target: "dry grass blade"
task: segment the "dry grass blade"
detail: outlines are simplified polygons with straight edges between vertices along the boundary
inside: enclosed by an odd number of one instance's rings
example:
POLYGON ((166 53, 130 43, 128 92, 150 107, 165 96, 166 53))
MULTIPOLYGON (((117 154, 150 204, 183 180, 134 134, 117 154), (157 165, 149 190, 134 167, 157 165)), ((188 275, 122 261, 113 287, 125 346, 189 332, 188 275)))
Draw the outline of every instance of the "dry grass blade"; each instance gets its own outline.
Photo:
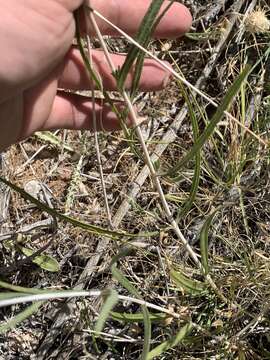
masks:
MULTIPOLYGON (((111 229, 113 229, 112 218, 110 208, 108 203, 107 194, 104 176, 101 158, 99 143, 97 127, 96 109, 95 102, 96 102, 95 97, 95 93, 93 85, 93 83, 89 77, 89 81, 91 85, 92 103, 93 123, 93 127, 95 142, 97 160, 99 172, 105 206, 108 222, 109 225, 111 229)), ((91 47, 90 37, 87 34, 87 47, 89 59, 89 62, 92 69, 93 69, 93 65, 91 47)), ((86 11, 85 12, 85 18, 87 18, 86 11)), ((100 115, 101 119, 102 117, 102 112, 100 115)), ((100 79, 100 84, 102 84, 101 80, 100 79)), ((97 77, 98 79, 98 75, 97 73, 97 77)))
POLYGON ((3 178, 0 177, 0 182, 5 184, 18 193, 26 200, 30 201, 31 203, 36 205, 39 209, 49 214, 54 217, 72 224, 72 225, 77 226, 91 232, 98 234, 105 234, 112 237, 121 237, 125 234, 119 232, 107 230, 108 229, 103 229, 96 226, 90 224, 84 223, 78 220, 59 213, 57 211, 41 202, 29 194, 19 187, 3 178))

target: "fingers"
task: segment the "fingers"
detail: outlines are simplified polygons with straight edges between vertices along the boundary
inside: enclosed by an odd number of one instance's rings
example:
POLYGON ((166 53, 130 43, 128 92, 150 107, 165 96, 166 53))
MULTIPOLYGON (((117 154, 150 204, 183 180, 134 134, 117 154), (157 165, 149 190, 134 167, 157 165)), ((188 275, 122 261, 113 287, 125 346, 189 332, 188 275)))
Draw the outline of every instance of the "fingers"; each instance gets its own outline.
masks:
POLYGON ((62 5, 67 9, 72 12, 76 10, 77 8, 83 4, 84 0, 57 0, 57 2, 58 2, 62 5))
MULTIPOLYGON (((25 91, 24 96, 24 103, 23 120, 21 120, 21 129, 20 134, 17 138, 21 140, 31 135, 37 131, 59 129, 68 129, 81 130, 86 129, 93 130, 93 114, 95 110, 97 122, 97 126, 99 130, 112 131, 121 129, 121 125, 115 113, 111 110, 111 106, 107 104, 103 104, 96 99, 94 106, 90 98, 61 91, 57 91, 57 86, 59 74, 61 68, 59 67, 45 80, 30 90, 25 91)), ((116 101, 115 105, 119 112, 125 110, 124 104, 116 101)), ((131 126, 131 120, 129 117, 126 122, 126 126, 131 126)))
MULTIPOLYGON (((90 82, 88 73, 78 50, 73 47, 69 52, 65 60, 63 72, 59 80, 59 87, 62 88, 76 90, 91 89, 92 84, 90 82)), ((170 75, 169 71, 164 70, 159 64, 151 60, 146 60, 145 63, 139 85, 140 91, 155 91, 163 89, 169 81, 170 75)), ((94 67, 101 78, 104 89, 108 91, 113 91, 117 89, 115 78, 111 73, 111 70, 102 52, 93 50, 92 54, 94 67)), ((112 55, 113 62, 116 68, 121 67, 126 57, 119 55, 112 55)), ((132 84, 133 71, 131 70, 126 82, 126 88, 129 90, 132 84)))
MULTIPOLYGON (((115 113, 111 110, 111 106, 107 104, 102 104, 96 100, 95 107, 93 110, 93 103, 89 98, 74 94, 58 93, 54 101, 51 113, 47 121, 42 130, 49 130, 61 128, 68 129, 81 130, 86 129, 93 130, 93 112, 95 108, 95 114, 97 122, 97 126, 98 130, 111 131, 122 129, 120 123, 115 113)), ((116 105, 119 110, 123 110, 126 108, 121 104, 116 105)), ((131 121, 128 119, 127 126, 131 126, 131 121)))
MULTIPOLYGON (((89 0, 91 7, 101 13, 105 18, 109 19, 112 23, 131 35, 135 35, 137 31, 142 19, 146 12, 152 0, 138 0, 134 1, 126 0, 108 0, 104 1, 96 0, 89 0)), ((167 12, 159 24, 154 35, 156 38, 176 38, 188 31, 192 22, 192 18, 188 9, 183 5, 175 2, 167 12)), ((102 33, 108 35, 120 35, 100 19, 97 19, 98 24, 102 33)), ((161 9, 161 13, 168 5, 170 1, 165 1, 161 9)), ((90 28, 91 36, 94 33, 90 28)))
MULTIPOLYGON (((93 131, 93 103, 89 98, 73 94, 68 94, 61 92, 55 97, 50 116, 46 122, 40 130, 66 129, 81 130, 88 129, 93 131)), ((111 109, 110 105, 106 104, 102 104, 96 100, 95 105, 95 111, 98 130, 107 131, 113 131, 121 129, 121 124, 114 112, 111 109)), ((121 103, 115 104, 119 111, 126 109, 121 103)), ((126 123, 127 126, 131 126, 131 121, 129 118, 126 123)))
MULTIPOLYGON (((108 131, 119 130, 121 127, 119 120, 108 104, 103 104, 97 100, 94 106, 90 98, 61 91, 57 91, 57 80, 59 69, 58 69, 45 80, 33 89, 29 90, 24 93, 24 114, 23 125, 19 139, 23 139, 31 135, 36 131, 59 129, 68 129, 81 130, 86 129, 93 130, 93 113, 95 109, 98 129, 108 131)), ((114 104, 119 111, 125 110, 124 104, 119 102, 114 104)), ((127 126, 131 126, 131 120, 127 118, 127 126)))

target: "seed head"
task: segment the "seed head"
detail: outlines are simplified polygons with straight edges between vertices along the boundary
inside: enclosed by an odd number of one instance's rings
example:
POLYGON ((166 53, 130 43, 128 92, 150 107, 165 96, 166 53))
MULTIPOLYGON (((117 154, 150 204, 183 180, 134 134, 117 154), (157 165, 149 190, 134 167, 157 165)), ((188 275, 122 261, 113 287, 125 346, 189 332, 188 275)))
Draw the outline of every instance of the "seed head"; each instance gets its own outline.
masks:
POLYGON ((250 13, 245 20, 245 26, 246 30, 254 34, 258 33, 262 33, 266 32, 270 30, 270 22, 266 15, 265 11, 259 9, 250 13))

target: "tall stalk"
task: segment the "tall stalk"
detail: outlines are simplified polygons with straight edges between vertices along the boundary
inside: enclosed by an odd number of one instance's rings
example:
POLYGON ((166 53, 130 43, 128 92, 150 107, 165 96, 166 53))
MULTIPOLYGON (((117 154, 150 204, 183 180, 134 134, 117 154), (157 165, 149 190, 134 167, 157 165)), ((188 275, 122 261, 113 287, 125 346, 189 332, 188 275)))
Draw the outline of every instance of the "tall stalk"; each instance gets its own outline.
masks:
MULTIPOLYGON (((205 273, 204 269, 197 255, 187 241, 181 231, 177 223, 173 217, 172 213, 168 204, 160 182, 159 178, 151 161, 151 159, 140 128, 136 113, 129 97, 126 91, 123 86, 117 90, 121 93, 129 111, 132 122, 135 127, 136 134, 138 138, 144 154, 145 161, 149 169, 151 178, 153 182, 160 199, 163 209, 168 221, 171 225, 180 241, 184 245, 190 256, 196 265, 202 273, 205 273)), ((111 69, 112 73, 116 73, 116 69, 114 65, 107 47, 96 21, 94 16, 94 12, 90 10, 89 15, 90 22, 100 42, 102 48, 104 52, 105 57, 111 69)), ((209 274, 205 278, 210 286, 219 297, 227 304, 227 298, 221 293, 217 287, 209 274)))

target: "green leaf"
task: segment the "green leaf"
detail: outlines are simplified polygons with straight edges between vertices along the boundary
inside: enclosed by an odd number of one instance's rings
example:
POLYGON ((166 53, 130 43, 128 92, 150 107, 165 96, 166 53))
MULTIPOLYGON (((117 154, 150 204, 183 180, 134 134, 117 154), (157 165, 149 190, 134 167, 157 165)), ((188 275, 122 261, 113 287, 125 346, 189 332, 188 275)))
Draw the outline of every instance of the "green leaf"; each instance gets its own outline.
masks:
POLYGON ((192 40, 199 41, 206 40, 204 41, 209 40, 210 36, 210 34, 206 32, 202 33, 186 33, 184 36, 189 39, 192 40))
MULTIPOLYGON (((188 213, 192 206, 195 200, 199 186, 201 170, 201 153, 199 149, 195 155, 195 160, 194 173, 190 192, 189 197, 182 208, 181 208, 177 217, 178 221, 182 218, 188 213)), ((187 105, 189 110, 189 113, 191 120, 194 139, 195 144, 199 136, 199 129, 197 117, 195 112, 193 108, 193 103, 197 104, 195 97, 191 94, 192 99, 190 100, 186 90, 182 83, 179 83, 181 89, 187 105)))
POLYGON ((179 289, 183 289, 187 291, 189 293, 195 295, 199 295, 205 292, 206 290, 205 285, 201 282, 191 279, 190 279, 179 271, 177 271, 173 269, 170 270, 170 275, 172 279, 176 284, 179 289))
POLYGON ((228 91, 223 101, 217 109, 215 114, 209 124, 204 131, 199 137, 191 149, 181 161, 177 164, 173 166, 173 168, 168 171, 168 175, 174 176, 176 171, 178 171, 191 160, 202 147, 209 138, 213 133, 218 123, 223 119, 224 113, 228 108, 230 104, 239 91, 243 83, 247 77, 250 71, 250 67, 251 66, 247 65, 239 76, 235 81, 228 91))
POLYGON ((184 339, 191 331, 193 327, 192 323, 188 323, 173 337, 171 339, 167 340, 156 347, 150 351, 146 359, 150 360, 157 357, 161 355, 165 352, 177 346, 180 342, 184 340, 184 339))
POLYGON ((97 333, 97 337, 101 331, 102 333, 105 323, 109 317, 112 309, 117 304, 118 300, 118 295, 116 291, 112 289, 106 291, 106 298, 99 315, 99 317, 96 323, 95 328, 95 332, 97 333))
POLYGON ((21 312, 17 315, 4 324, 0 325, 0 334, 2 334, 15 327, 23 321, 30 317, 31 316, 38 311, 38 310, 44 302, 45 301, 41 301, 39 302, 33 303, 32 305, 28 306, 25 310, 21 312))
POLYGON ((4 292, 0 293, 0 301, 3 300, 11 299, 17 297, 25 296, 27 294, 23 293, 7 292, 4 292))
POLYGON ((61 149, 62 147, 66 150, 72 152, 74 151, 70 146, 65 143, 57 136, 51 132, 49 131, 44 131, 42 132, 36 132, 35 135, 38 138, 53 145, 56 145, 60 147, 61 149))
POLYGON ((37 206, 41 210, 45 212, 54 217, 71 224, 76 227, 80 228, 95 234, 104 235, 114 238, 117 238, 125 236, 131 237, 137 237, 138 235, 128 234, 124 232, 118 232, 105 229, 79 221, 79 220, 75 219, 59 213, 57 211, 41 202, 26 192, 21 188, 1 177, 0 176, 0 181, 21 195, 24 199, 29 201, 37 206))
MULTIPOLYGON (((147 46, 148 42, 151 37, 155 24, 157 16, 164 1, 165 0, 153 0, 150 5, 144 17, 137 34, 135 38, 138 43, 143 46, 147 46)), ((136 45, 132 45, 128 53, 125 61, 120 71, 116 76, 119 89, 123 89, 125 81, 138 55, 141 51, 136 45)), ((141 57, 138 62, 138 67, 136 70, 135 83, 138 84, 138 75, 141 71, 143 61, 143 57, 141 57)))
MULTIPOLYGON (((122 256, 126 254, 129 250, 130 249, 124 249, 124 251, 115 257, 113 258, 112 263, 111 269, 113 277, 125 288, 134 296, 140 299, 142 299, 142 298, 139 292, 123 274, 117 267, 116 265, 116 261, 122 256)), ((142 309, 144 322, 144 342, 143 349, 141 357, 142 360, 146 360, 149 352, 151 339, 151 322, 149 314, 149 312, 146 306, 142 305, 142 309)))
POLYGON ((218 210, 216 210, 208 217, 203 226, 200 233, 200 246, 202 263, 205 273, 206 276, 209 272, 208 253, 208 240, 209 230, 215 215, 218 210))
MULTIPOLYGON (((56 259, 48 255, 44 254, 39 254, 30 260, 41 268, 50 272, 59 272, 60 270, 60 266, 56 259)), ((20 251, 26 256, 29 257, 33 255, 36 251, 32 250, 32 249, 20 246, 19 247, 20 251)))
MULTIPOLYGON (((144 321, 144 317, 143 313, 137 313, 133 314, 129 313, 123 313, 115 312, 111 311, 111 315, 112 319, 120 322, 131 323, 135 323, 142 322, 144 321)), ((155 323, 164 322, 168 317, 169 319, 170 315, 163 313, 149 313, 149 317, 151 322, 157 322, 155 323)))
MULTIPOLYGON (((131 98, 134 98, 136 92, 139 86, 139 84, 143 68, 145 56, 145 53, 139 50, 138 55, 136 61, 135 67, 132 84, 131 91, 131 98)), ((163 17, 169 9, 173 4, 175 0, 170 0, 166 7, 165 8, 161 13, 159 16, 157 16, 159 11, 161 7, 159 4, 157 5, 156 14, 156 18, 151 18, 155 20, 151 27, 149 24, 146 28, 150 30, 147 38, 144 43, 140 44, 143 45, 145 49, 146 48, 147 48, 150 42, 154 32, 159 23, 163 17)), ((146 34, 145 29, 142 32, 144 38, 146 34)), ((149 16, 147 13, 145 17, 149 16)), ((150 13, 150 9, 149 7, 149 11, 150 13)), ((120 75, 121 77, 121 73, 120 71, 120 75)), ((140 42, 140 40, 137 41, 140 42)))
MULTIPOLYGON (((22 293, 21 295, 32 294, 38 294, 46 292, 45 290, 41 290, 33 288, 28 288, 16 285, 13 285, 5 282, 1 280, 0 281, 0 287, 5 289, 13 291, 16 293, 22 293)), ((21 296, 18 294, 18 295, 14 294, 14 296, 21 296)))

